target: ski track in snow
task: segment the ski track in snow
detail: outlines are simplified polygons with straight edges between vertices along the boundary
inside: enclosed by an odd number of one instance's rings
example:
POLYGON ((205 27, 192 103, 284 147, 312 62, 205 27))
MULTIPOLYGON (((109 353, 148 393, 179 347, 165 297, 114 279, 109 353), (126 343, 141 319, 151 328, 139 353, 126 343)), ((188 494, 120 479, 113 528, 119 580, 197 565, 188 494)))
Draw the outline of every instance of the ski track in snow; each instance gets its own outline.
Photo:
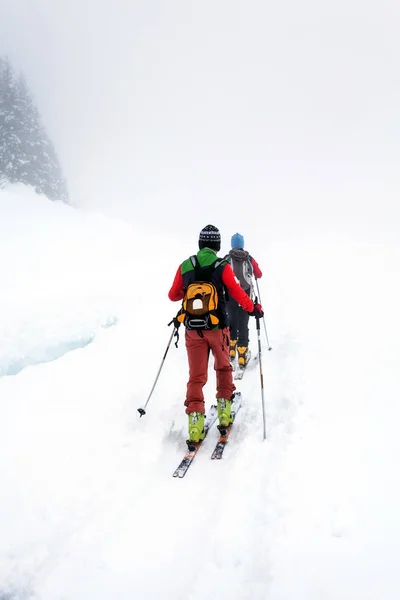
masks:
MULTIPOLYGON (((261 403, 258 366, 248 372, 237 387, 243 391, 243 403, 222 463, 211 462, 210 455, 217 438, 215 426, 183 481, 172 479, 172 472, 185 450, 186 424, 181 398, 172 405, 160 406, 161 394, 153 399, 146 416, 139 420, 130 396, 121 409, 130 427, 125 430, 122 444, 115 440, 107 460, 91 472, 81 473, 83 485, 57 517, 49 510, 48 517, 55 522, 39 540, 33 539, 25 550, 17 547, 18 565, 11 560, 13 581, 25 581, 23 590, 34 590, 32 598, 49 599, 68 598, 107 597, 112 594, 119 598, 129 597, 133 592, 143 599, 161 597, 165 584, 176 598, 211 598, 217 587, 221 598, 264 598, 269 586, 269 537, 265 534, 275 526, 277 506, 277 482, 272 474, 278 472, 297 409, 297 399, 292 397, 286 378, 275 377, 287 368, 288 348, 276 346, 273 353, 264 353, 264 361, 268 430, 268 442, 262 442, 261 403), (157 577, 152 576, 156 563, 157 577)), ((95 370, 95 344, 43 368, 49 369, 67 359, 71 363, 68 373, 74 372, 74 363, 88 376, 95 370)), ((116 327, 115 332, 107 331, 97 345, 110 352, 113 336, 116 352, 124 335, 116 327)), ((180 384, 170 396, 183 392, 186 378, 183 346, 172 359, 181 372, 180 384)), ((209 397, 214 395, 215 375, 210 367, 209 397)), ((105 460, 103 449, 98 460, 105 460)), ((76 487, 80 479, 71 481, 76 487)))
POLYGON ((247 373, 240 386, 244 395, 244 401, 222 463, 214 463, 209 459, 218 431, 213 429, 184 480, 178 482, 172 478, 172 472, 184 449, 185 430, 180 430, 180 448, 176 448, 170 432, 161 435, 161 443, 157 446, 148 435, 145 419, 151 420, 150 413, 135 423, 126 442, 127 446, 119 451, 117 460, 98 489, 86 498, 78 516, 68 523, 68 529, 60 532, 47 548, 47 555, 36 566, 36 573, 29 587, 40 591, 39 598, 86 598, 96 581, 96 595, 114 594, 119 598, 127 597, 134 591, 142 599, 161 597, 166 580, 172 596, 179 598, 212 598, 217 588, 221 598, 264 598, 269 587, 268 530, 273 528, 276 504, 276 483, 271 477, 271 471, 275 473, 284 452, 291 427, 291 417, 297 410, 296 401, 291 406, 288 391, 277 385, 274 394, 269 391, 273 370, 285 365, 285 350, 277 347, 274 354, 264 355, 269 442, 262 442, 262 429, 260 425, 261 403, 258 370, 247 373), (69 582, 69 597, 66 589, 59 590, 59 581, 69 582), (260 511, 260 497, 269 509, 260 511), (157 579, 151 576, 157 563, 157 579), (141 448, 139 457, 135 448, 141 448))

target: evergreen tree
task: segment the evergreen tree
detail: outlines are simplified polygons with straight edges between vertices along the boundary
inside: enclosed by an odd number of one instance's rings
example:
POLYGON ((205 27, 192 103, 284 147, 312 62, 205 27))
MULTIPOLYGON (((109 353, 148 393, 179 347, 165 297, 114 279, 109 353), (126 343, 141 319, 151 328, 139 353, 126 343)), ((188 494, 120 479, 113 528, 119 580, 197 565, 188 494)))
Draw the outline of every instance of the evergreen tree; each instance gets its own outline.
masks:
POLYGON ((15 87, 15 103, 14 107, 16 128, 19 144, 19 150, 17 159, 14 163, 13 168, 12 180, 27 184, 33 185, 36 167, 36 156, 38 143, 37 136, 37 127, 38 115, 24 78, 22 74, 17 81, 15 87))
POLYGON ((13 72, 7 56, 5 59, 0 58, 0 179, 4 185, 8 181, 13 181, 12 175, 14 162, 18 152, 18 141, 16 131, 15 106, 15 88, 13 72))
POLYGON ((68 200, 67 184, 62 172, 54 147, 46 133, 24 77, 15 78, 8 60, 0 58, 0 184, 19 182, 33 186, 38 193, 44 194, 52 200, 60 199, 64 201, 68 200))

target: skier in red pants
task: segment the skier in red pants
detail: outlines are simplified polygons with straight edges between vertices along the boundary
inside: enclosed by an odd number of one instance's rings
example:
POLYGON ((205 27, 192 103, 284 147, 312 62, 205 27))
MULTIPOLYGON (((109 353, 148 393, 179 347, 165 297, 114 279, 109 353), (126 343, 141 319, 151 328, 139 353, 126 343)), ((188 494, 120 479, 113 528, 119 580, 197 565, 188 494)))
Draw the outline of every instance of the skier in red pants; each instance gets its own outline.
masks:
POLYGON ((218 258, 216 254, 220 249, 221 239, 219 230, 214 225, 206 225, 199 234, 199 252, 182 263, 177 270, 173 284, 168 295, 171 301, 183 300, 183 305, 177 319, 185 325, 185 336, 189 367, 189 378, 185 403, 186 412, 189 416, 189 443, 198 442, 204 438, 205 409, 203 387, 207 381, 209 352, 213 352, 216 374, 218 415, 220 427, 227 428, 232 421, 231 415, 232 399, 235 388, 233 383, 232 370, 229 357, 229 326, 225 290, 252 316, 263 317, 262 305, 255 304, 239 285, 229 264, 223 259, 218 258))

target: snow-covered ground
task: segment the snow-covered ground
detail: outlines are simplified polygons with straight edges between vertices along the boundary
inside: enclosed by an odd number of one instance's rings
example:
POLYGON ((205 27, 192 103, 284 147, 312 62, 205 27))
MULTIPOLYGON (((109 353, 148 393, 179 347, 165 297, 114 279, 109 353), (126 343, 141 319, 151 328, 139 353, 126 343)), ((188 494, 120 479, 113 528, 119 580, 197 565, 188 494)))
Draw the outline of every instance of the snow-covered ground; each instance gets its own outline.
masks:
MULTIPOLYGON (((186 419, 183 408, 187 370, 183 338, 178 349, 172 347, 145 418, 136 413, 147 397, 171 332, 166 325, 176 309, 166 297, 178 263, 196 249, 196 239, 190 247, 131 225, 49 202, 19 188, 0 192, 0 254, 1 258, 0 337, 0 598, 4 600, 156 600, 169 597, 178 600, 397 600, 400 596, 398 558, 400 554, 399 395, 399 241, 377 229, 332 233, 314 230, 297 237, 284 229, 268 232, 268 245, 258 238, 254 253, 266 275, 260 282, 272 351, 263 353, 268 440, 263 443, 260 386, 257 368, 248 371, 240 385, 244 402, 222 462, 209 461, 217 430, 212 431, 184 480, 175 480, 171 476, 185 449, 186 419)), ((215 393, 212 367, 206 394, 211 404, 215 393)), ((218 223, 226 243, 232 233, 218 223)), ((251 347, 256 354, 256 337, 253 323, 251 347)), ((251 235, 245 236, 252 251, 251 235)))

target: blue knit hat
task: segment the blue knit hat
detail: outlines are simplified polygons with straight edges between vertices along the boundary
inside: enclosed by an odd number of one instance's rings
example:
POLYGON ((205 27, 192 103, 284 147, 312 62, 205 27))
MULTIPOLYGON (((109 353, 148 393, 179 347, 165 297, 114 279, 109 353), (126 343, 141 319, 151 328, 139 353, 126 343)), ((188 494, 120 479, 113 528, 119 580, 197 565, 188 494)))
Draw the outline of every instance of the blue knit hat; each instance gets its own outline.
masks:
POLYGON ((233 235, 231 239, 231 245, 232 249, 244 249, 244 239, 242 235, 238 233, 237 233, 233 235))

